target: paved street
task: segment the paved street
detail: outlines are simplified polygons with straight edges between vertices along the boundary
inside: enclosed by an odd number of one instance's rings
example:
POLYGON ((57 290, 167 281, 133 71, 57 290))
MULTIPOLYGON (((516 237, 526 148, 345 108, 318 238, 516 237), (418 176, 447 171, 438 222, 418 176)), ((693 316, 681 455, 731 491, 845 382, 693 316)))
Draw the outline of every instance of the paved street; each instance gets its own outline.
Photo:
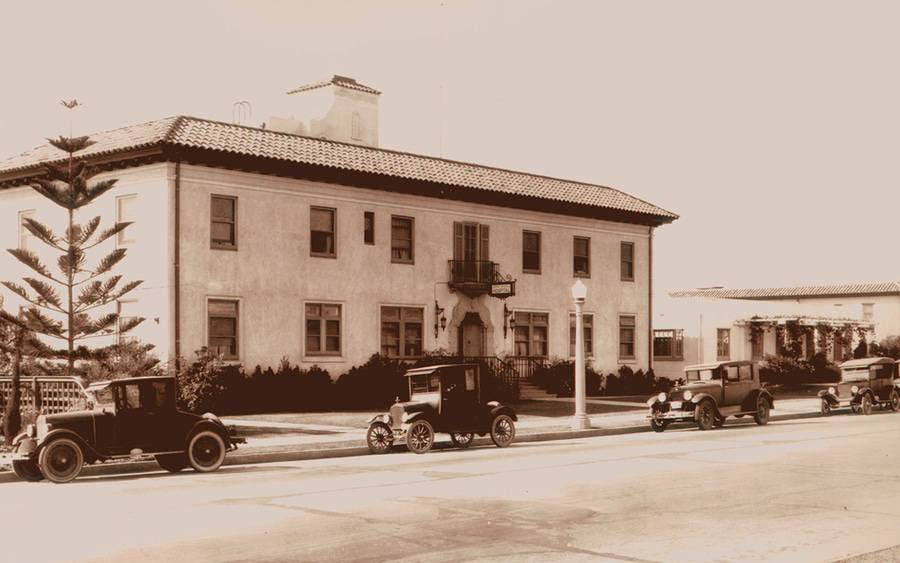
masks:
POLYGON ((723 431, 701 432, 692 429, 516 445, 504 451, 490 446, 467 451, 447 450, 420 456, 407 453, 223 468, 220 473, 83 478, 69 485, 11 483, 0 485, 0 499, 16 508, 15 525, 1 528, 4 561, 139 560, 231 561, 238 560, 369 561, 387 560, 584 561, 780 560, 785 561, 829 561, 895 547, 900 539, 900 415, 877 413, 868 417, 846 415, 776 422, 766 427, 730 422, 723 431))

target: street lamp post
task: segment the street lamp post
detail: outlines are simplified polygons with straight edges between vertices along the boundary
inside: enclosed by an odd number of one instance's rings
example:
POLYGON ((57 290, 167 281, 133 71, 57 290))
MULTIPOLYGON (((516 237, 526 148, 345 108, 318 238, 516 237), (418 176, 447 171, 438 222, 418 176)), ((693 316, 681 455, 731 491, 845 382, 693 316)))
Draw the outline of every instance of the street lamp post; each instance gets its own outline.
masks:
POLYGON ((575 306, 575 413, 572 423, 572 429, 579 430, 590 428, 590 421, 586 413, 585 384, 584 344, 583 323, 583 305, 586 298, 587 288, 579 278, 573 285, 571 291, 575 306))

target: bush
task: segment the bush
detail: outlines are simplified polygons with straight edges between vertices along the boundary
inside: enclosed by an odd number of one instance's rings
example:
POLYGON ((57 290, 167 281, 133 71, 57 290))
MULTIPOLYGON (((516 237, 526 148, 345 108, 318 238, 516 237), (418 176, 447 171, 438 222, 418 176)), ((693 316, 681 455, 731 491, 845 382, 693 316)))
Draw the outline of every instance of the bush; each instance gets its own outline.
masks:
POLYGON ((628 365, 622 365, 618 371, 618 375, 608 374, 606 380, 605 395, 609 396, 622 395, 649 395, 662 390, 668 390, 672 384, 667 378, 657 378, 652 369, 648 370, 645 374, 640 368, 635 373, 628 365))
MULTIPOLYGON (((568 360, 556 360, 534 372, 533 379, 536 385, 559 397, 574 397, 575 377, 575 368, 574 361, 568 360)), ((595 372, 591 365, 586 365, 585 370, 585 389, 586 395, 595 396, 601 393, 603 382, 603 376, 595 372)))
POLYGON ((828 360, 823 352, 819 352, 809 359, 792 358, 783 356, 766 356, 764 365, 760 368, 760 378, 763 383, 786 385, 790 386, 811 383, 831 383, 840 381, 840 370, 828 360))
POLYGON ((335 382, 335 396, 340 406, 344 408, 358 409, 371 408, 383 408, 393 403, 395 399, 408 400, 408 385, 403 374, 409 366, 403 362, 385 357, 374 353, 365 364, 353 367, 335 382))

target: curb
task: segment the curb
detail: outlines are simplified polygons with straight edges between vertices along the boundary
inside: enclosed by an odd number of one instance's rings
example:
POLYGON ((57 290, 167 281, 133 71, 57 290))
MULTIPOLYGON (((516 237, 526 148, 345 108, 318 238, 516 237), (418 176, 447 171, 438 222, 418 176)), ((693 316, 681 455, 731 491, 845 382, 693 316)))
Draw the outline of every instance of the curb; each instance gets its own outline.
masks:
MULTIPOLYGON (((263 463, 287 462, 371 455, 366 446, 338 446, 338 447, 315 449, 297 449, 278 451, 239 452, 227 456, 222 466, 234 466, 263 463)), ((620 427, 592 428, 584 430, 563 430, 518 434, 515 439, 515 443, 529 443, 580 438, 587 438, 653 432, 647 423, 620 427)), ((163 471, 155 461, 135 461, 130 462, 89 465, 84 468, 81 475, 88 477, 163 471)), ((819 412, 807 412, 803 413, 770 416, 770 421, 794 420, 821 417, 819 412)), ((2 471, 0 475, 0 484, 20 481, 12 471, 2 471)), ((474 440, 473 445, 479 446, 492 444, 490 438, 482 437, 474 440)), ((433 450, 453 449, 450 443, 434 444, 433 450)), ((405 446, 394 446, 393 451, 406 451, 405 446)))

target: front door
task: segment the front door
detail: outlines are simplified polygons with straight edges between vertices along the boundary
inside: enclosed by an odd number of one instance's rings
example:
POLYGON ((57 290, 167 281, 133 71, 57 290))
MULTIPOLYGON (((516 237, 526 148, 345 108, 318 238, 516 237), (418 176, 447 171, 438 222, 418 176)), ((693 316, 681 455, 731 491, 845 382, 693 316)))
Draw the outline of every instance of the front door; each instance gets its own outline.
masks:
POLYGON ((461 356, 468 357, 480 357, 484 355, 484 327, 482 323, 467 317, 459 326, 459 352, 461 356))

